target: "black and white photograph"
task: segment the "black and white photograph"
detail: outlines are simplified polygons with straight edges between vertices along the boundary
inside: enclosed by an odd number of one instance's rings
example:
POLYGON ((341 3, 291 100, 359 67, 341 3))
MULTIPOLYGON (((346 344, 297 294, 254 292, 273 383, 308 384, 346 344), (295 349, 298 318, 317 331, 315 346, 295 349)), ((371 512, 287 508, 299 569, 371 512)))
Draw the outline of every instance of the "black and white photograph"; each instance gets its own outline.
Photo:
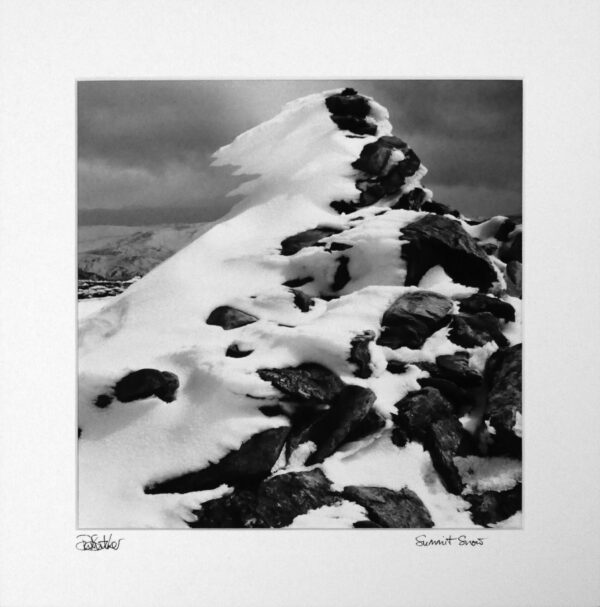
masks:
POLYGON ((186 82, 86 81, 78 82, 78 311, 79 318, 78 513, 80 528, 511 528, 522 526, 522 222, 521 218, 522 84, 519 80, 393 81, 196 81, 186 82))
POLYGON ((0 607, 599 607, 600 413, 600 264, 600 113, 600 3, 596 0, 485 0, 301 0, 0 0, 0 607))

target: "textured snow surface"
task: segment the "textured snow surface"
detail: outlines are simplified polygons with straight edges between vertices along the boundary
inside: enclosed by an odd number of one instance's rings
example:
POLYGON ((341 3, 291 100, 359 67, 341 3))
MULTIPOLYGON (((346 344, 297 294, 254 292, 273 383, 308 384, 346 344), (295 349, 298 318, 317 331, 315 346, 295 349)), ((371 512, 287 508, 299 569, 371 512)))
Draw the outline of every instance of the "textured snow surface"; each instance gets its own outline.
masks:
MULTIPOLYGON (((370 387, 377 394, 376 408, 389 418, 393 405, 408 392, 419 388, 417 379, 427 374, 412 365, 404 375, 393 375, 385 370, 388 360, 434 361, 436 356, 460 350, 442 329, 429 338, 421 350, 391 349, 372 345, 372 377, 360 380, 353 375, 354 367, 348 360, 351 338, 366 330, 379 331, 382 314, 400 294, 420 288, 433 289, 456 298, 469 296, 475 289, 453 283, 440 267, 431 269, 417 287, 404 287, 405 267, 400 255, 399 229, 424 215, 413 211, 385 210, 385 201, 342 217, 329 207, 330 201, 356 197, 356 173, 351 167, 364 145, 392 131, 386 110, 374 102, 372 113, 379 125, 378 137, 349 138, 332 121, 323 100, 330 92, 310 96, 288 104, 277 117, 245 133, 215 154, 215 164, 231 164, 250 178, 234 192, 244 198, 219 222, 115 298, 80 303, 79 358, 79 527, 184 527, 208 493, 145 495, 144 485, 208 466, 261 430, 289 423, 285 417, 265 417, 257 407, 277 401, 279 392, 255 373, 258 368, 291 366, 306 362, 322 363, 347 382, 370 387), (101 410, 92 403, 127 373, 145 367, 176 373, 181 384, 174 402, 166 403, 154 397, 129 403, 116 402, 101 410), (341 254, 349 258, 350 281, 333 301, 318 299, 306 314, 293 305, 293 295, 281 283, 308 275, 315 277, 303 290, 321 294, 330 288, 341 254), (318 225, 350 230, 323 241, 351 244, 353 248, 329 253, 321 247, 308 247, 289 257, 278 254, 282 239, 318 225), (212 309, 228 304, 260 318, 256 323, 228 331, 205 322, 212 309), (225 357, 226 348, 233 343, 254 352, 245 358, 225 357)), ((439 527, 473 527, 466 501, 445 491, 432 467, 430 457, 419 444, 411 443, 401 450, 390 442, 388 429, 378 435, 346 446, 323 463, 324 472, 337 486, 363 484, 400 489, 408 485, 422 499, 439 527)), ((359 506, 344 503, 298 516, 291 527, 351 527, 354 521, 366 518, 359 506)), ((474 366, 483 364, 493 349, 488 346, 469 349, 474 366)), ((426 171, 423 167, 404 188, 414 188, 426 171)), ((518 321, 510 330, 510 341, 520 341, 518 321)), ((484 483, 485 470, 473 482, 484 483)), ((302 469, 300 458, 293 462, 295 469, 302 469)))

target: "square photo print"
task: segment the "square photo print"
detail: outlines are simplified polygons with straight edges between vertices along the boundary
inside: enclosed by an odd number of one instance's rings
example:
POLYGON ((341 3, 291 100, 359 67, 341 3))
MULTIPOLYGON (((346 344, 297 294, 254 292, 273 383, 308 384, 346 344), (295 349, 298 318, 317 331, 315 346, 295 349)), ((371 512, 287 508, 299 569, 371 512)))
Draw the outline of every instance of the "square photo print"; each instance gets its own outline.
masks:
POLYGON ((522 217, 522 82, 518 80, 208 81, 79 81, 78 86, 78 528, 83 529, 309 528, 520 529, 522 511, 522 217))

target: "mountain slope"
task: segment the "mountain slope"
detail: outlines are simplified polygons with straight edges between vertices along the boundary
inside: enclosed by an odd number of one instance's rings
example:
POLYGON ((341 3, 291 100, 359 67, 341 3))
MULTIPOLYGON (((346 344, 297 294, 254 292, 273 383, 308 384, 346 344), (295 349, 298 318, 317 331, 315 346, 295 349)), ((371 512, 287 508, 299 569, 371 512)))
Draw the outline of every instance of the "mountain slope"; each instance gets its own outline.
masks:
POLYGON ((106 279, 128 280, 136 276, 142 276, 197 237, 204 227, 203 223, 197 224, 183 224, 135 227, 131 226, 80 226, 78 232, 78 267, 80 271, 101 276, 106 279))
POLYGON ((512 375, 521 367, 512 363, 520 338, 520 305, 516 254, 520 229, 502 217, 471 225, 459 213, 440 205, 420 183, 427 171, 407 144, 394 137, 386 109, 348 89, 312 95, 287 105, 277 117, 243 134, 215 154, 215 162, 253 176, 234 192, 244 197, 230 213, 103 308, 80 322, 79 477, 79 524, 84 527, 287 526, 346 526, 411 526, 470 527, 510 518, 520 510, 520 401, 520 387, 512 375), (513 400, 506 400, 508 376, 513 400))

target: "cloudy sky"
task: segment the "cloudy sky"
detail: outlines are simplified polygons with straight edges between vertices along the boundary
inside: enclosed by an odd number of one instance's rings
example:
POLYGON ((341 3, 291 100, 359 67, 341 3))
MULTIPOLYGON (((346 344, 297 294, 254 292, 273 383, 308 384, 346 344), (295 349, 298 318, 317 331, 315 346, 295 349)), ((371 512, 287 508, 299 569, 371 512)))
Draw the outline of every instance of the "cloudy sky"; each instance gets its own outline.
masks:
POLYGON ((78 200, 80 225, 101 224, 141 225, 214 220, 224 214, 235 200, 223 198, 241 179, 230 177, 230 169, 210 167, 212 153, 242 132, 275 115, 286 102, 310 93, 348 86, 374 98, 388 108, 395 134, 407 140, 430 171, 424 184, 434 191, 434 198, 457 208, 469 216, 521 213, 522 121, 522 88, 520 81, 281 81, 138 81, 80 82, 78 88, 78 200))

